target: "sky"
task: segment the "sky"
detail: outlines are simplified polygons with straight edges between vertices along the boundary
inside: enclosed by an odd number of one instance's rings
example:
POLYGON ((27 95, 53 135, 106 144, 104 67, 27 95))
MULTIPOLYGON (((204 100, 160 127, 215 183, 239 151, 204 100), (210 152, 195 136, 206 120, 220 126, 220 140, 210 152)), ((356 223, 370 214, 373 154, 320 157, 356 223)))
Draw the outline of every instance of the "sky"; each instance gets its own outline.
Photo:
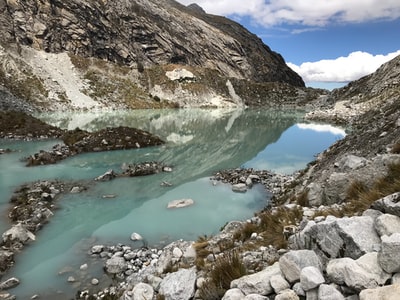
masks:
POLYGON ((208 13, 225 16, 238 22, 250 31, 260 37, 266 45, 283 56, 287 64, 301 76, 308 86, 331 89, 340 86, 374 72, 379 66, 400 54, 400 0, 395 0, 177 0, 184 5, 196 3, 208 13))

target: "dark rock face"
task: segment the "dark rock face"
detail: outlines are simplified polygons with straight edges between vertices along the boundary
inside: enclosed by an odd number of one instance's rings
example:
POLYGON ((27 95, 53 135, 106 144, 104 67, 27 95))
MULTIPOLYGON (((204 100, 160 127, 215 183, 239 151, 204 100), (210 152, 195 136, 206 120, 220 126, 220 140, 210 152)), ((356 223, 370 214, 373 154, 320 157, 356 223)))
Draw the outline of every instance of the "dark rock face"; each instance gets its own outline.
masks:
POLYGON ((156 64, 178 64, 204 67, 218 70, 226 76, 253 80, 259 82, 284 82, 297 86, 303 87, 304 83, 300 76, 287 67, 282 57, 271 50, 257 37, 238 24, 225 18, 206 14, 197 8, 183 6, 172 0, 136 1, 119 0, 115 1, 99 0, 82 1, 78 0, 66 1, 56 0, 32 1, 10 1, 0 0, 0 43, 7 44, 27 45, 49 52, 60 52, 65 51, 85 57, 94 57, 124 64, 135 65, 139 68, 156 64))

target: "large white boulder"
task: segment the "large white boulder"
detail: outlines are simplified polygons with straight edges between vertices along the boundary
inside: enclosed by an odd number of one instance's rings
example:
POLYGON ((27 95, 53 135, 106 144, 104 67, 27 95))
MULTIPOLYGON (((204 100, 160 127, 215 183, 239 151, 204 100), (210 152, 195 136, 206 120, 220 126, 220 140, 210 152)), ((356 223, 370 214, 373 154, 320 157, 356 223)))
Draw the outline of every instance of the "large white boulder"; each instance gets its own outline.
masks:
POLYGON ((389 236, 385 236, 387 235, 382 236, 382 241, 381 248, 378 254, 378 260, 380 265, 385 271, 389 273, 393 273, 400 272, 400 233, 396 233, 389 236))
POLYGON ((195 291, 196 275, 196 271, 194 267, 190 269, 181 269, 176 272, 167 274, 165 278, 161 281, 159 293, 165 296, 165 300, 188 300, 193 298, 195 291))
POLYGON ((279 264, 282 272, 286 279, 291 283, 296 282, 300 280, 300 275, 303 268, 307 267, 312 266, 322 271, 322 264, 319 258, 314 251, 310 250, 295 250, 284 254, 279 260, 279 264))
POLYGON ((245 295, 254 294, 264 295, 268 295, 274 292, 270 282, 271 277, 275 275, 280 275, 281 273, 279 263, 276 263, 270 266, 259 272, 241 277, 232 281, 230 287, 231 289, 235 288, 239 288, 245 295))

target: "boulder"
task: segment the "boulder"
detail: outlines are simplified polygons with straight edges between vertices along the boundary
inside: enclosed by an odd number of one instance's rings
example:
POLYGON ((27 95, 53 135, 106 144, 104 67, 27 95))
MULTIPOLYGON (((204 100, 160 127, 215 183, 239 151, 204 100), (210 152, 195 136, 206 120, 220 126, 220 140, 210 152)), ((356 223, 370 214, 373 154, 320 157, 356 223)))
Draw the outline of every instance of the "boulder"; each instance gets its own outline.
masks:
POLYGON ((165 296, 165 300, 187 300, 191 299, 194 295, 195 289, 196 275, 196 271, 195 267, 190 269, 181 269, 176 272, 167 274, 165 278, 161 281, 159 293, 165 296))
POLYGON ((154 296, 154 292, 153 287, 148 284, 144 283, 139 283, 133 288, 132 293, 133 294, 132 299, 148 300, 152 300, 154 296))
POLYGON ((20 282, 18 278, 12 277, 0 283, 0 291, 3 290, 10 289, 16 287, 20 282))
POLYGON ((105 266, 105 270, 107 273, 114 274, 118 274, 123 272, 127 270, 128 266, 127 263, 123 257, 119 257, 115 256, 106 261, 105 266))
POLYGON ((131 240, 134 241, 139 241, 143 240, 143 238, 139 233, 133 232, 130 237, 131 240))
POLYGON ((281 274, 277 275, 275 275, 271 277, 270 282, 271 286, 276 294, 278 294, 282 291, 290 288, 290 286, 289 284, 281 274))
POLYGON ((174 200, 168 203, 167 207, 168 209, 175 208, 181 208, 193 205, 194 204, 194 200, 190 199, 181 199, 179 200, 174 200))
POLYGON ((376 201, 372 204, 372 208, 381 211, 381 212, 391 214, 400 217, 400 192, 397 192, 380 199, 376 201))
POLYGON ((250 295, 246 295, 244 298, 244 300, 269 300, 269 298, 268 297, 256 294, 248 294, 250 295))
POLYGON ((102 175, 99 176, 95 178, 95 181, 109 181, 115 178, 118 175, 111 169, 109 170, 102 175))
POLYGON ((300 274, 302 269, 306 267, 312 266, 322 271, 322 266, 321 262, 319 258, 314 251, 310 250, 294 250, 296 251, 291 251, 283 255, 279 260, 279 264, 282 272, 285 277, 289 282, 289 283, 293 283, 300 280, 300 274))
POLYGON ((167 71, 165 75, 171 80, 174 81, 179 81, 194 80, 195 78, 194 74, 191 72, 183 68, 177 68, 171 71, 167 71))
POLYGON ((382 299, 389 300, 397 300, 399 299, 400 291, 400 284, 395 284, 397 285, 392 285, 381 287, 380 287, 373 289, 366 289, 362 291, 361 292, 359 296, 359 300, 378 300, 382 299))
POLYGON ((232 185, 232 190, 233 192, 244 193, 247 191, 247 185, 244 183, 240 183, 232 185))
POLYGON ((306 267, 301 270, 300 277, 300 282, 303 290, 306 291, 316 288, 320 285, 325 282, 325 280, 322 273, 318 268, 311 266, 310 267, 306 267))
POLYGON ((245 299, 245 295, 244 294, 241 290, 237 288, 233 288, 226 291, 222 299, 223 300, 243 300, 245 299))
POLYGON ((330 285, 325 284, 321 284, 319 287, 318 292, 318 300, 345 300, 345 298, 341 293, 340 291, 339 291, 334 287, 330 285))
POLYGON ((373 252, 364 255, 357 260, 354 260, 350 258, 342 258, 331 260, 328 264, 326 270, 328 278, 334 283, 341 285, 345 284, 349 287, 359 291, 368 288, 374 288, 385 283, 390 278, 390 274, 386 273, 378 264, 377 252, 373 252))
POLYGON ((276 263, 270 266, 259 272, 241 277, 232 281, 230 285, 231 289, 235 288, 239 288, 245 295, 253 294, 266 295, 273 293, 273 289, 270 283, 270 280, 272 276, 281 274, 279 263, 276 263))
POLYGON ((378 260, 380 265, 385 271, 389 273, 393 273, 400 272, 400 233, 395 233, 390 236, 385 236, 387 235, 382 236, 382 241, 381 248, 378 254, 378 260))
POLYGON ((389 236, 394 233, 400 233, 400 217, 390 214, 383 214, 381 215, 375 219, 375 228, 379 236, 381 236, 385 235, 389 236))
POLYGON ((298 295, 292 290, 288 289, 281 291, 277 296, 276 294, 275 300, 298 300, 300 299, 298 295))
POLYGON ((35 240, 35 235, 24 227, 21 223, 16 224, 18 225, 13 225, 10 229, 3 233, 2 237, 4 243, 11 242, 17 242, 26 243, 30 240, 35 240))
POLYGON ((305 248, 314 250, 326 264, 330 258, 349 257, 356 259, 364 254, 375 250, 380 243, 380 239, 375 229, 373 217, 365 216, 357 216, 349 218, 337 218, 330 216, 324 221, 317 223, 313 221, 308 222, 303 230, 289 238, 289 243, 293 249, 303 249, 305 248))
POLYGON ((350 154, 343 157, 337 162, 335 163, 335 167, 336 167, 341 171, 348 171, 357 169, 366 165, 367 161, 365 158, 353 155, 350 154))

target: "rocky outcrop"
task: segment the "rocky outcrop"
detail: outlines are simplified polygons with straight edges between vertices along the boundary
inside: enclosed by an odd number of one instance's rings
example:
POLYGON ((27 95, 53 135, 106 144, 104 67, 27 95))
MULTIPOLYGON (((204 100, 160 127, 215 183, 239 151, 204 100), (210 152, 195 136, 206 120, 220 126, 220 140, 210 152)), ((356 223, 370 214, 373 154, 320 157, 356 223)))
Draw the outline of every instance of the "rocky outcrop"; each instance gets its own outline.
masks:
POLYGON ((123 1, 41 1, 9 1, 1 0, 0 4, 1 18, 0 17, 2 42, 6 44, 13 43, 28 45, 47 52, 57 53, 66 51, 84 57, 94 57, 124 64, 134 64, 138 67, 156 64, 178 64, 205 67, 218 70, 229 77, 244 78, 260 82, 286 82, 296 86, 304 86, 302 79, 287 66, 280 55, 272 51, 257 37, 238 24, 226 18, 206 14, 190 7, 188 8, 174 1, 123 1))

